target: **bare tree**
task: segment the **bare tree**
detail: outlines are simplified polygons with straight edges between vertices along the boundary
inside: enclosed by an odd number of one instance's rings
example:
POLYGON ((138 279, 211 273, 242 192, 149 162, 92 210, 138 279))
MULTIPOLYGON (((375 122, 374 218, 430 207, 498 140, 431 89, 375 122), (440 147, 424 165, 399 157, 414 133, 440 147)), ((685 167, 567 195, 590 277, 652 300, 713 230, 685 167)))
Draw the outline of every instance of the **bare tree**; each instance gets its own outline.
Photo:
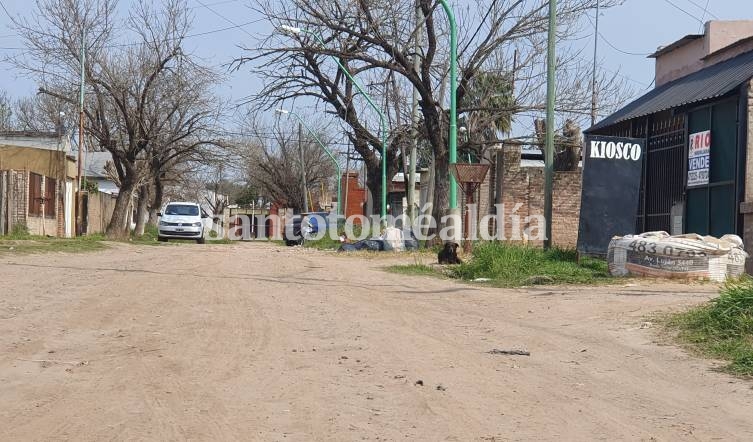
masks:
POLYGON ((86 131, 97 140, 99 147, 110 151, 121 188, 107 231, 108 236, 124 236, 127 232, 127 211, 134 192, 140 189, 156 175, 153 159, 164 166, 184 155, 174 152, 194 149, 205 143, 196 141, 199 127, 207 127, 216 115, 206 109, 213 73, 183 51, 182 44, 191 25, 191 18, 184 0, 166 0, 156 7, 148 0, 140 0, 131 7, 127 17, 121 20, 116 13, 116 2, 109 0, 39 0, 30 17, 16 21, 15 26, 29 49, 25 56, 15 59, 15 64, 41 83, 40 92, 70 103, 78 102, 75 94, 80 66, 81 42, 86 42, 85 74, 87 82, 86 131), (201 104, 198 109, 196 100, 181 100, 191 93, 199 95, 201 104), (132 41, 122 42, 123 34, 136 36, 132 41))
POLYGON ((15 128, 19 130, 37 132, 49 132, 54 131, 61 134, 66 133, 71 133, 77 126, 78 116, 74 106, 65 100, 61 100, 51 96, 42 94, 38 94, 30 97, 23 97, 17 100, 14 104, 15 111, 13 120, 15 128))
MULTIPOLYGON (((315 189, 323 185, 326 189, 330 187, 335 168, 330 159, 313 138, 304 133, 300 137, 296 126, 283 126, 279 124, 265 126, 257 124, 247 129, 249 138, 244 147, 244 157, 247 165, 248 183, 265 195, 270 200, 287 206, 298 212, 305 211, 303 193, 301 182, 302 170, 305 170, 308 189, 315 189), (302 149, 303 164, 300 163, 302 149)), ((319 138, 326 141, 329 137, 318 133, 319 138)))
POLYGON ((6 91, 0 91, 0 131, 6 131, 14 129, 13 118, 13 107, 10 99, 6 91))
MULTIPOLYGON (((266 88, 254 99, 260 104, 270 107, 282 101, 304 96, 316 98, 327 104, 351 129, 351 139, 372 173, 380 146, 377 127, 373 116, 366 117, 354 103, 357 98, 351 83, 328 57, 334 57, 364 84, 377 84, 370 90, 377 90, 393 75, 404 97, 406 89, 415 88, 419 96, 422 130, 433 151, 435 174, 434 211, 438 218, 448 206, 449 175, 447 91, 448 62, 446 18, 435 0, 357 0, 292 0, 284 4, 271 0, 256 0, 256 9, 278 27, 284 25, 299 27, 321 35, 324 41, 323 45, 308 32, 292 37, 272 36, 263 41, 245 57, 237 59, 239 65, 250 63, 253 71, 267 78, 266 88), (413 47, 418 25, 413 20, 416 5, 424 16, 421 48, 417 54, 413 47), (418 69, 414 68, 414 56, 420 57, 418 69)), ((540 114, 544 107, 543 93, 548 2, 543 0, 476 0, 467 13, 459 14, 460 30, 459 113, 481 110, 478 101, 469 96, 474 81, 480 74, 497 70, 514 77, 516 85, 510 109, 496 109, 493 113, 506 112, 514 119, 527 113, 540 114)), ((563 122, 568 113, 580 113, 590 102, 585 71, 571 71, 577 64, 569 61, 575 54, 563 54, 559 61, 560 81, 559 117, 563 122)), ((579 35, 578 18, 595 6, 597 0, 562 0, 559 4, 560 41, 579 35)), ((398 144, 387 153, 390 163, 389 174, 395 169, 398 144)), ((390 112, 400 131, 399 109, 394 110, 384 100, 385 113, 390 112)), ((388 96, 387 88, 382 87, 380 96, 388 96)))

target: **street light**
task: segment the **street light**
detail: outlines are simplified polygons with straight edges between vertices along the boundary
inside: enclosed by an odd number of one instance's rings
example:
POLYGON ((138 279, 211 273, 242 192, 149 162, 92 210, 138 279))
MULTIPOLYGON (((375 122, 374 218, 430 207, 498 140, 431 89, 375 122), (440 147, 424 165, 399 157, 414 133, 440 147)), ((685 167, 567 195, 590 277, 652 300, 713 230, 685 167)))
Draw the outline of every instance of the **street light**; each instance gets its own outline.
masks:
POLYGON ((337 196, 338 206, 337 213, 342 214, 341 184, 342 176, 340 165, 332 153, 324 144, 315 133, 296 112, 283 109, 276 109, 275 112, 286 115, 291 115, 297 119, 301 124, 313 137, 333 162, 335 166, 337 175, 337 196))
MULTIPOLYGON (((381 197, 381 213, 382 223, 386 222, 387 190, 387 151, 386 128, 386 118, 383 112, 373 101, 370 95, 365 92, 361 86, 340 61, 337 57, 331 56, 341 70, 353 84, 360 93, 364 96, 371 108, 375 110, 379 116, 380 120, 381 132, 382 152, 381 157, 382 162, 381 197)), ((299 35, 303 33, 311 35, 318 41, 321 46, 326 46, 323 38, 319 33, 305 29, 286 25, 281 25, 278 29, 283 33, 291 35, 299 35)), ((450 161, 453 162, 452 152, 450 161)), ((451 125, 451 134, 453 129, 451 125)))
MULTIPOLYGON (((446 0, 439 0, 448 17, 450 29, 450 113, 449 148, 449 161, 450 165, 457 163, 457 66, 458 62, 457 47, 457 27, 454 12, 446 0)), ((450 175, 449 209, 458 209, 457 200, 457 182, 453 174, 450 175)))

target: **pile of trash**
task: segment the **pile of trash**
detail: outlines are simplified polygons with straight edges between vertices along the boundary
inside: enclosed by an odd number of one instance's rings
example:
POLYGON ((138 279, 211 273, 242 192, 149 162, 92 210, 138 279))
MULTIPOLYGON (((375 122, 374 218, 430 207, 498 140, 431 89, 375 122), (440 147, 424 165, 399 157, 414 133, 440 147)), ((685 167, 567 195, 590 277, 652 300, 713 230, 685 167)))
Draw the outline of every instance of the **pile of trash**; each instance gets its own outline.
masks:
POLYGON ((613 238, 609 245, 607 258, 610 273, 615 276, 635 275, 667 278, 704 279, 721 282, 728 278, 742 275, 745 270, 745 261, 749 255, 744 251, 742 239, 735 235, 726 235, 720 238, 690 234, 671 236, 667 232, 659 231, 613 238))
POLYGON ((388 251, 401 252, 407 250, 416 250, 419 246, 418 240, 412 230, 403 230, 393 227, 388 227, 379 237, 357 241, 353 243, 347 242, 347 238, 341 237, 342 247, 337 251, 346 252, 362 250, 379 251, 388 251))

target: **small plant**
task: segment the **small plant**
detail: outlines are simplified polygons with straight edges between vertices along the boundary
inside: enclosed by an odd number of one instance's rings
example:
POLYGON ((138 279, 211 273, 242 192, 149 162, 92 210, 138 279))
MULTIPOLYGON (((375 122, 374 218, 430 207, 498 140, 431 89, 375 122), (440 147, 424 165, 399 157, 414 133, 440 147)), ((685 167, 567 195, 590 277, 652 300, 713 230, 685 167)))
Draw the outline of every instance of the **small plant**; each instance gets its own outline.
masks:
POLYGON ((8 239, 29 239, 30 235, 28 228, 26 224, 20 223, 18 224, 14 224, 11 230, 8 235, 8 239))
POLYGON ((99 184, 95 181, 85 180, 83 184, 83 190, 84 190, 90 193, 94 194, 99 192, 98 185, 99 184))
POLYGON ((746 276, 742 278, 728 281, 722 288, 720 296, 704 305, 673 316, 668 320, 668 325, 677 332, 677 336, 680 341, 705 355, 725 360, 730 362, 725 370, 737 374, 753 376, 753 278, 746 276))

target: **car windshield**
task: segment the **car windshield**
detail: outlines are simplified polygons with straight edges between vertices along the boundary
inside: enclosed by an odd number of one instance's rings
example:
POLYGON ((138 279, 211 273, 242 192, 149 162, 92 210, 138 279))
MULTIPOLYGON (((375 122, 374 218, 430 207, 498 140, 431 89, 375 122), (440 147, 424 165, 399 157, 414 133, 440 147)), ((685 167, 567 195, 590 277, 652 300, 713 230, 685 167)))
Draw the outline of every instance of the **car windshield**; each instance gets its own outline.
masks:
POLYGON ((171 204, 166 207, 165 214, 167 215, 190 216, 199 216, 199 210, 198 206, 192 205, 176 205, 171 204))

